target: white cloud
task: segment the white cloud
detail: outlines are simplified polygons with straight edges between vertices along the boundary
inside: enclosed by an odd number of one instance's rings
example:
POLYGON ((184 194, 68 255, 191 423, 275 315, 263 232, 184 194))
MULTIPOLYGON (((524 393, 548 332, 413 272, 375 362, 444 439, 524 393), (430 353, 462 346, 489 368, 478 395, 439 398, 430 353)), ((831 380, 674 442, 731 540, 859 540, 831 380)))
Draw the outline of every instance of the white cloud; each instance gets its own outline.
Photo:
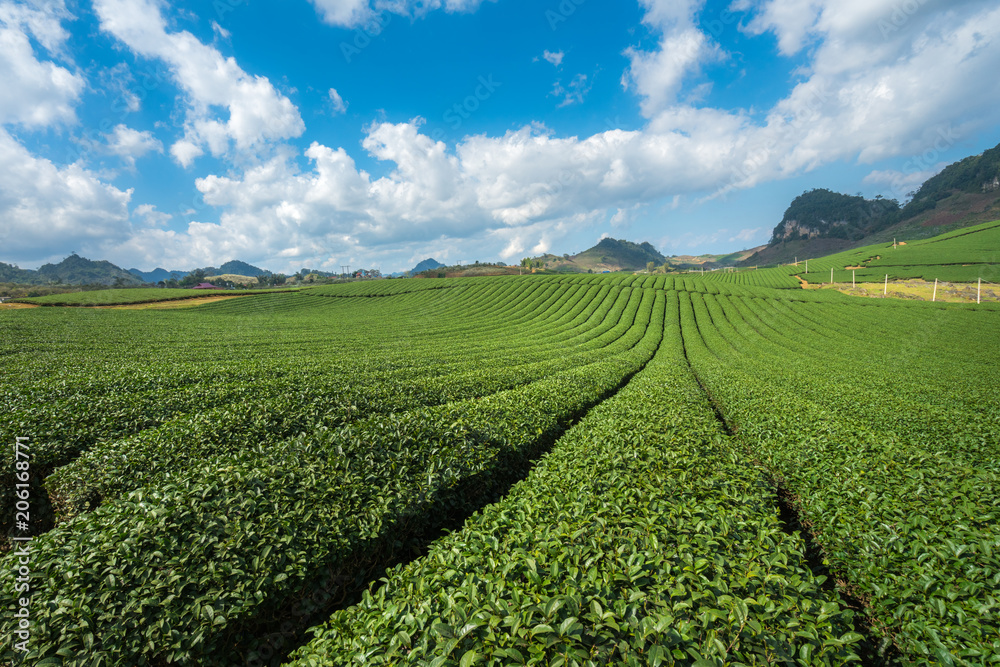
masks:
POLYGON ((630 67, 623 76, 622 83, 625 88, 633 87, 642 100, 641 107, 643 115, 650 118, 674 105, 685 81, 698 72, 702 64, 720 59, 723 55, 720 49, 694 23, 695 13, 704 0, 640 0, 647 9, 643 22, 662 34, 657 51, 649 52, 630 47, 624 52, 630 61, 630 67))
POLYGON ((251 153, 268 142, 299 137, 306 130, 297 108, 289 99, 277 91, 267 78, 251 75, 242 70, 233 58, 226 58, 217 50, 200 42, 190 32, 169 33, 158 6, 151 0, 95 0, 95 6, 103 27, 139 55, 163 60, 168 64, 179 86, 187 93, 189 100, 184 136, 171 149, 171 154, 185 167, 206 149, 216 157, 225 154, 232 148, 241 153, 251 153), (224 106, 228 111, 228 119, 216 119, 213 110, 224 106))
POLYGON ((227 40, 231 38, 231 32, 224 28, 217 22, 213 20, 211 23, 213 30, 213 32, 223 39, 227 40))
POLYGON ((51 61, 39 61, 31 42, 32 37, 51 54, 60 56, 68 34, 62 26, 62 21, 71 18, 62 0, 50 2, 29 3, 0 2, 0 91, 0 123, 16 123, 31 127, 45 127, 57 123, 73 123, 76 119, 74 108, 85 86, 83 77, 51 61))
MULTIPOLYGON (((403 16, 420 17, 432 11, 443 9, 449 12, 468 12, 476 10, 483 0, 377 0, 371 2, 367 0, 310 0, 316 8, 325 23, 342 27, 355 27, 374 22, 377 15, 386 12, 403 16)), ((380 25, 388 22, 383 20, 380 25)))
MULTIPOLYGON (((877 12, 859 1, 806 3, 813 13, 806 17, 794 13, 806 5, 786 1, 787 17, 779 12, 779 0, 753 4, 755 30, 776 31, 780 48, 799 53, 808 45, 797 84, 761 118, 747 111, 698 106, 685 89, 704 63, 724 56, 693 21, 700 4, 645 0, 646 24, 663 33, 655 51, 628 51, 631 64, 626 81, 636 91, 648 123, 638 131, 611 130, 588 137, 558 137, 538 123, 499 136, 475 135, 450 147, 423 134, 421 121, 372 124, 362 147, 391 171, 380 179, 359 168, 349 151, 315 142, 304 152, 310 166, 299 167, 298 154, 288 147, 240 170, 196 180, 207 204, 222 209, 218 225, 194 221, 182 232, 146 228, 117 250, 184 265, 211 263, 223 256, 254 256, 314 267, 338 259, 357 262, 405 249, 406 258, 447 249, 456 257, 469 257, 468 245, 500 249, 505 260, 551 246, 571 231, 608 224, 625 225, 640 205, 744 188, 798 175, 834 161, 869 162, 912 154, 914 167, 902 166, 899 175, 928 171, 940 159, 926 160, 930 152, 938 155, 991 120, 1000 101, 1000 88, 989 85, 1000 67, 1000 9, 986 2, 964 2, 959 10, 929 4, 906 19, 897 32, 882 33, 877 12)), ((220 152, 238 141, 230 124, 205 114, 192 118, 190 134, 170 148, 172 156, 185 165, 203 151, 220 152)), ((760 228, 679 235, 671 246, 689 248, 724 241, 753 243, 760 228)), ((164 53, 176 36, 152 29, 149 42, 162 37, 164 53)), ((870 182, 893 183, 897 175, 873 171, 870 182)), ((229 63, 211 49, 213 63, 229 63)))
POLYGON ((342 114, 346 113, 348 105, 343 99, 336 89, 331 88, 328 94, 332 108, 335 114, 342 114))
POLYGON ((156 210, 156 205, 147 204, 143 204, 135 207, 134 214, 143 220, 148 226, 160 226, 164 225, 172 219, 173 215, 156 210))
POLYGON ((118 124, 113 131, 105 136, 110 152, 120 157, 130 168, 134 166, 136 160, 151 152, 163 153, 163 144, 148 131, 139 131, 122 124, 118 124))
POLYGON ((582 104, 593 85, 589 80, 588 76, 584 74, 577 74, 569 84, 564 87, 559 80, 554 85, 550 95, 563 98, 558 107, 560 108, 576 104, 582 104))
POLYGON ((75 164, 60 168, 48 160, 35 157, 0 127, 0 220, 0 247, 5 256, 45 259, 79 250, 93 249, 105 242, 122 242, 132 233, 128 217, 128 205, 133 191, 123 191, 104 183, 93 173, 75 164))
POLYGON ((910 192, 916 191, 925 181, 939 173, 946 167, 948 163, 939 163, 930 169, 909 171, 891 170, 874 170, 864 178, 864 183, 884 187, 883 192, 889 194, 891 198, 904 200, 910 192))
POLYGON ((542 58, 554 66, 559 67, 562 63, 565 54, 561 51, 555 52, 551 52, 545 49, 542 58))
POLYGON ((324 21, 330 24, 348 27, 358 25, 368 20, 373 14, 368 0, 310 0, 316 7, 324 21))

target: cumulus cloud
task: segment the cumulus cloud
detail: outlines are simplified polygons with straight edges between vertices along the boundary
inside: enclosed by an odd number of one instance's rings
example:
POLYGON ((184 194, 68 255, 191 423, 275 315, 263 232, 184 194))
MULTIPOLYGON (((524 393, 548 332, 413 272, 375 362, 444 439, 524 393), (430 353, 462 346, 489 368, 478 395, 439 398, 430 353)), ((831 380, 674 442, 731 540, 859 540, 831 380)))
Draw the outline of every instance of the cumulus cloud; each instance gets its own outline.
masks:
POLYGON ((110 134, 105 135, 108 149, 111 153, 120 157, 127 166, 134 167, 136 160, 151 152, 163 153, 163 144, 148 131, 139 131, 119 123, 110 134))
POLYGON ((76 249, 96 248, 100 243, 125 241, 131 233, 127 208, 133 191, 123 191, 104 183, 93 173, 77 165, 58 167, 50 161, 33 156, 5 130, 0 129, 0 218, 4 221, 0 228, 0 244, 6 256, 45 259, 67 254, 76 249))
MULTIPOLYGON (((390 172, 378 178, 360 168, 346 149, 314 142, 304 153, 309 165, 301 167, 298 154, 289 147, 243 170, 199 178, 196 183, 207 204, 222 210, 218 224, 192 222, 186 231, 144 229, 121 248, 145 257, 187 257, 186 264, 263 252, 289 262, 318 266, 331 258, 378 257, 404 247, 408 258, 419 248, 494 247, 506 260, 548 246, 572 230, 606 224, 627 225, 639 205, 726 192, 798 175, 837 160, 868 163, 888 158, 940 154, 990 120, 1000 100, 1000 88, 989 85, 1000 65, 1000 9, 988 2, 926 3, 892 31, 879 27, 879 16, 891 16, 891 2, 768 0, 744 3, 751 32, 774 32, 781 50, 799 54, 809 45, 798 81, 785 97, 761 113, 696 105, 685 91, 705 63, 725 56, 695 22, 701 3, 643 0, 646 25, 659 32, 656 47, 649 51, 630 50, 626 84, 634 91, 648 123, 636 131, 609 130, 586 137, 560 137, 537 123, 498 136, 472 135, 450 147, 425 135, 420 121, 375 123, 367 129, 362 148, 390 172)), ((204 116, 192 135, 170 147, 179 161, 191 161, 202 150, 223 150, 236 139, 224 123, 204 116)), ((752 243, 760 229, 682 235, 668 243, 685 248, 722 241, 752 243)), ((894 182, 895 174, 873 172, 870 182, 894 182)), ((900 170, 903 175, 930 170, 930 166, 900 170)))
POLYGON ((143 204, 136 207, 134 211, 135 216, 144 221, 148 226, 160 226, 164 225, 172 219, 172 215, 157 210, 156 205, 147 204, 143 204))
POLYGON ((62 26, 62 21, 71 18, 62 0, 50 0, 46 2, 22 3, 0 2, 0 91, 0 123, 16 123, 29 127, 44 127, 57 123, 73 123, 76 119, 74 108, 85 86, 85 81, 81 76, 51 61, 40 61, 31 42, 32 38, 52 55, 61 55, 68 34, 62 26))
POLYGON ((151 0, 96 0, 94 4, 104 30, 115 36, 137 54, 166 61, 178 85, 187 93, 189 103, 184 136, 171 149, 171 153, 181 165, 187 166, 206 149, 214 156, 226 155, 231 149, 248 154, 266 143, 300 136, 306 128, 298 110, 290 100, 275 89, 267 78, 248 74, 231 58, 225 58, 218 50, 202 43, 188 31, 169 33, 159 7, 151 0), (228 109, 228 118, 217 118, 215 112, 219 108, 228 109))

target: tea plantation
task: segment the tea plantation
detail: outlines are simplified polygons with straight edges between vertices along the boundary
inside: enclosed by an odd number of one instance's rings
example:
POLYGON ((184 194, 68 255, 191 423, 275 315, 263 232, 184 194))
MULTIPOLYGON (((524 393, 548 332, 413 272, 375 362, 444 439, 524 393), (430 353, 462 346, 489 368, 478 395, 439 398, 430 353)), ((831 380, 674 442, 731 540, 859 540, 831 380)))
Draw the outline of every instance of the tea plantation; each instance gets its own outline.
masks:
MULTIPOLYGON (((122 666, 345 665, 1000 665, 1000 306, 852 298, 831 290, 801 290, 794 266, 752 273, 667 276, 582 275, 375 281, 246 296, 181 310, 112 310, 50 307, 0 311, 0 430, 2 434, 0 663, 12 665, 122 666), (30 438, 30 466, 15 458, 17 437, 30 438)), ((994 266, 990 245, 961 235, 936 241, 956 265, 994 266)), ((882 273, 890 248, 815 261, 826 272, 863 260, 882 273)), ((933 243, 898 251, 906 266, 934 266, 933 243)), ((993 240, 997 225, 973 228, 993 240)))

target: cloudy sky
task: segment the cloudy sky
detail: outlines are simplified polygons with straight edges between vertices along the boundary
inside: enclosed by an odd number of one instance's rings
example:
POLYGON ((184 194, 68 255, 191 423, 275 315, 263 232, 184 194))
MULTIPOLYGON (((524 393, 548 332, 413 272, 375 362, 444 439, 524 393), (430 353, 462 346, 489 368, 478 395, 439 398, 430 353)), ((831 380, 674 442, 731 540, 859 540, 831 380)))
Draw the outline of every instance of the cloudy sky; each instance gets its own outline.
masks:
POLYGON ((578 252, 606 236, 651 242, 666 254, 732 251, 765 243, 791 199, 814 186, 905 199, 908 192, 944 165, 1000 143, 1000 6, 993 0, 279 0, 0 0, 0 260, 30 269, 73 253, 133 268, 188 269, 238 258, 277 271, 350 266, 402 270, 429 256, 448 263, 499 259, 510 263, 540 252, 578 252))

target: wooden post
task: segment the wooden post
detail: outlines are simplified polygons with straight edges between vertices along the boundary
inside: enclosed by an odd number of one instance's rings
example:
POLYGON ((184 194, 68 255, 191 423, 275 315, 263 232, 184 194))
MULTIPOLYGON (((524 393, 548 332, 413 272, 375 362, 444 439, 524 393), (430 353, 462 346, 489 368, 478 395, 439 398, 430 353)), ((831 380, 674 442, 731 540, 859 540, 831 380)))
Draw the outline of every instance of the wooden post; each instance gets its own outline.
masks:
POLYGON ((887 288, 888 278, 888 274, 886 274, 885 279, 884 296, 887 296, 887 288))
POLYGON ((981 304, 981 277, 980 277, 978 282, 977 295, 977 304, 981 304))
POLYGON ((833 285, 834 279, 834 269, 835 268, 831 267, 831 275, 830 284, 833 285))
POLYGON ((805 262, 805 272, 808 273, 808 258, 805 262))
POLYGON ((936 301, 936 295, 938 283, 938 279, 935 279, 935 283, 933 295, 932 300, 932 302, 936 301))

